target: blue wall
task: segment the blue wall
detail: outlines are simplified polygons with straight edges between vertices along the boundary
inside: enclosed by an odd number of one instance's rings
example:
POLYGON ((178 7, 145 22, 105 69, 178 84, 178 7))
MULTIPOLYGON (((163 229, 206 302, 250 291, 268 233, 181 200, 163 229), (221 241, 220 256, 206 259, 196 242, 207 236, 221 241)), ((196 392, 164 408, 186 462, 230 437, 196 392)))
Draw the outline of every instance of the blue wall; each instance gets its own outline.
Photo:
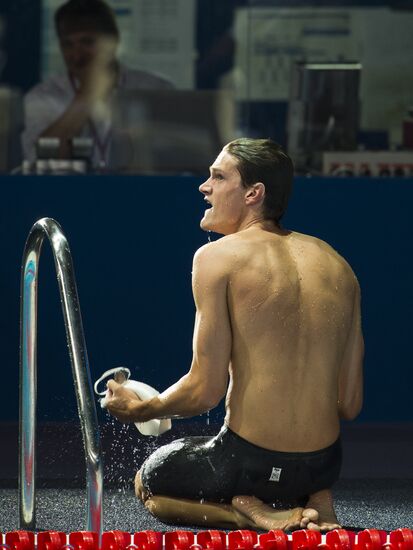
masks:
MULTIPOLYGON (((71 245, 93 378, 97 378, 104 370, 119 365, 128 365, 135 377, 163 389, 186 371, 190 363, 194 308, 190 284, 192 255, 208 238, 198 227, 204 206, 197 188, 202 180, 190 177, 15 177, 0 178, 1 269, 0 274, 0 340, 2 352, 1 366, 3 391, 0 421, 18 419, 18 346, 20 262, 25 239, 32 224, 41 217, 52 216, 61 223, 71 245)), ((411 392, 413 377, 411 365, 412 247, 413 222, 410 212, 413 201, 413 180, 337 179, 297 178, 285 226, 326 240, 348 259, 359 278, 362 288, 363 322, 366 344, 366 399, 361 421, 412 421, 411 392)), ((45 243, 40 266, 39 301, 39 420, 68 420, 76 417, 73 386, 55 275, 49 246, 45 243)))

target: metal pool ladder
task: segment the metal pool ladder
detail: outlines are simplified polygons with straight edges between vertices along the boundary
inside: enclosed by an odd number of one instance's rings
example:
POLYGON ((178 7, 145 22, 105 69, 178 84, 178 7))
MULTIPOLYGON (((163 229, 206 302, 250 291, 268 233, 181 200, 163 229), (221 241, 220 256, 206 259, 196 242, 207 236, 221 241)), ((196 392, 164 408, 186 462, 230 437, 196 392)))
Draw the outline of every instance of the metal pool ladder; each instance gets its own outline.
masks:
POLYGON ((87 504, 87 530, 101 533, 103 517, 102 508, 103 466, 98 423, 81 316, 72 259, 68 243, 58 223, 50 218, 42 218, 34 224, 28 236, 24 250, 21 277, 20 346, 20 409, 19 432, 19 494, 20 528, 34 530, 35 526, 36 490, 35 480, 36 470, 35 450, 36 438, 37 364, 37 287, 39 262, 42 245, 45 237, 49 240, 53 253, 62 306, 67 339, 72 369, 86 460, 87 504))

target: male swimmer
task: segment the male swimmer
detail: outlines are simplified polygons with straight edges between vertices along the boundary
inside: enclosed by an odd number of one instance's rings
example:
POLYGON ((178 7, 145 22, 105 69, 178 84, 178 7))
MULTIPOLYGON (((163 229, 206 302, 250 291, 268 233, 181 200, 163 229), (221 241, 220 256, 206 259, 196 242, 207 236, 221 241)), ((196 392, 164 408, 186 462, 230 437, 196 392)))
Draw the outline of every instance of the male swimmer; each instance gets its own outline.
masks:
POLYGON ((338 478, 341 466, 340 419, 355 419, 362 406, 362 365, 364 349, 360 315, 360 292, 357 280, 348 263, 320 239, 281 228, 280 220, 287 206, 293 179, 293 167, 290 158, 272 140, 240 138, 226 145, 210 168, 210 177, 199 187, 208 205, 200 227, 225 236, 202 247, 195 254, 193 266, 193 291, 196 307, 192 362, 189 372, 159 396, 143 401, 114 381, 108 381, 110 397, 107 403, 108 410, 122 422, 134 422, 175 415, 191 417, 212 409, 226 396, 226 418, 221 430, 216 437, 188 437, 159 448, 144 463, 136 477, 136 493, 151 513, 166 522, 216 527, 294 530, 298 528, 325 531, 340 527, 333 506, 331 487, 338 478), (274 503, 282 503, 281 509, 274 508, 274 503))

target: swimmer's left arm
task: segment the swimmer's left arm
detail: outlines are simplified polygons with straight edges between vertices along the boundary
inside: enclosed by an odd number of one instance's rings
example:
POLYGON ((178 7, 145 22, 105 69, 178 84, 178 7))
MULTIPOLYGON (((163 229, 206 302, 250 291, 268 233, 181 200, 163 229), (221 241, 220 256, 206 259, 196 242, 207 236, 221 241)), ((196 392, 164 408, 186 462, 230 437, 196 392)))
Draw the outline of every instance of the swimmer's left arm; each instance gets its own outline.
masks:
POLYGON ((227 286, 228 280, 226 254, 216 241, 199 249, 194 257, 193 272, 193 291, 196 308, 196 314, 193 341, 193 359, 189 372, 158 396, 146 401, 134 402, 128 405, 128 421, 140 422, 152 419, 177 415, 184 417, 188 417, 203 413, 215 407, 225 395, 228 381, 228 369, 231 355, 232 337, 227 301, 227 286))

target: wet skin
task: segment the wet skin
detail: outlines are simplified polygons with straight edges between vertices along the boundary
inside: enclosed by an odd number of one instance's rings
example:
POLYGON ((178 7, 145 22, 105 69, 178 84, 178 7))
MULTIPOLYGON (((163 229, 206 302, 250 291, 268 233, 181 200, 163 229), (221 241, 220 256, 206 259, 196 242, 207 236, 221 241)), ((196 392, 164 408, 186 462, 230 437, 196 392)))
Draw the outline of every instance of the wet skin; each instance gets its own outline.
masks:
MULTIPOLYGON (((108 383, 114 395, 108 409, 119 418, 145 420, 170 414, 193 415, 213 407, 226 395, 226 424, 241 437, 265 449, 290 452, 308 452, 326 448, 338 439, 340 418, 352 419, 359 413, 362 402, 362 374, 363 340, 361 331, 359 286, 351 267, 326 243, 313 237, 282 229, 272 222, 263 219, 262 210, 265 188, 261 181, 246 189, 242 186, 236 160, 224 149, 210 168, 211 176, 199 187, 209 205, 201 222, 202 229, 222 233, 224 237, 201 248, 195 255, 193 270, 193 290, 196 307, 193 362, 187 375, 151 402, 133 402, 115 382, 108 383)), ((232 521, 234 527, 243 523, 265 529, 292 529, 305 527, 317 530, 329 530, 337 525, 330 490, 311 495, 306 509, 278 512, 250 496, 234 496, 233 505, 222 509, 222 523, 232 521)), ((179 503, 181 517, 188 523, 200 520, 206 526, 200 503, 155 495, 143 500, 150 510, 165 521, 172 520, 173 506, 179 503)), ((215 508, 210 512, 210 521, 218 522, 215 508)))

